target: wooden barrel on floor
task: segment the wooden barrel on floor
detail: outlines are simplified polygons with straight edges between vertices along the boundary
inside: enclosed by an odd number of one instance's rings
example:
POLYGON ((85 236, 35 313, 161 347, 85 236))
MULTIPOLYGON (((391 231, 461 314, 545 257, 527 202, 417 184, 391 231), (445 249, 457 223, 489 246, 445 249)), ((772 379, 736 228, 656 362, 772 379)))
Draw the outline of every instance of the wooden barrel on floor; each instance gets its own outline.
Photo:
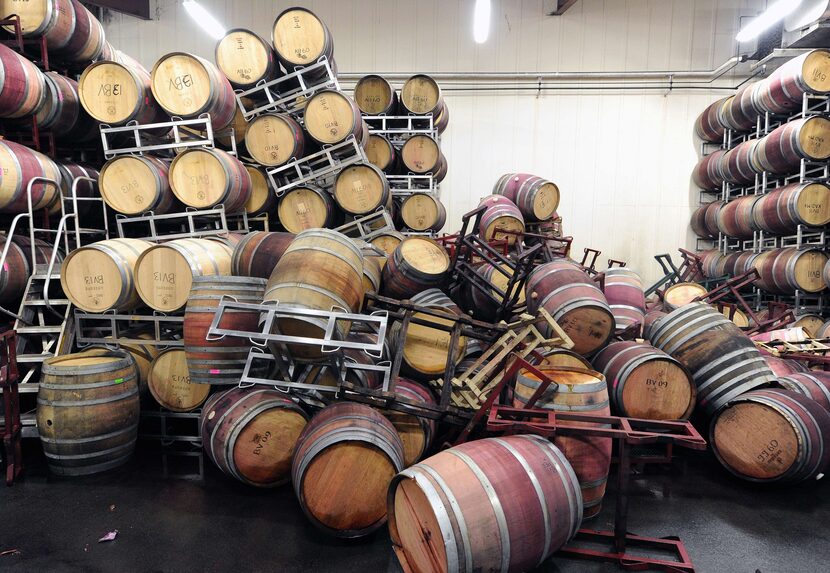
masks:
MULTIPOLYGON (((184 347, 191 379, 196 384, 237 384, 241 378, 252 343, 249 338, 227 335, 209 337, 208 332, 223 296, 240 303, 259 304, 263 301, 266 281, 262 278, 222 276, 194 277, 184 315, 184 347)), ((224 311, 219 327, 225 329, 247 331, 258 331, 260 312, 229 309, 224 311)))
POLYGON ((720 143, 723 139, 725 128, 720 117, 720 112, 721 108, 728 98, 722 98, 707 106, 700 114, 695 121, 694 129, 697 136, 704 141, 715 143, 720 143))
MULTIPOLYGON (((386 410, 382 412, 395 428, 402 442, 404 453, 404 467, 410 467, 421 459, 430 446, 436 431, 436 421, 432 419, 414 415, 394 410, 386 410)), ((416 404, 436 404, 435 398, 428 388, 416 382, 399 377, 395 385, 395 393, 398 397, 416 404)))
POLYGON ((287 483, 290 479, 291 463, 297 441, 308 420, 306 413, 283 393, 274 389, 254 386, 250 388, 234 388, 213 395, 204 405, 200 418, 200 432, 205 453, 225 474, 251 486, 262 487, 274 487, 287 483))
POLYGON ((30 61, 4 45, 0 45, 0 74, 3 78, 2 86, 0 86, 0 117, 7 118, 18 118, 30 116, 36 112, 46 97, 45 75, 30 61))
POLYGON ((515 233, 524 233, 525 229, 524 219, 518 207, 506 197, 495 195, 490 195, 480 200, 479 205, 484 205, 486 209, 481 218, 479 229, 479 234, 487 241, 506 240, 511 246, 521 239, 515 233))
POLYGON ((604 272, 605 277, 603 292, 610 309, 614 316, 616 330, 622 330, 637 322, 642 323, 645 315, 645 303, 644 288, 641 277, 634 271, 625 267, 610 268, 604 272))
POLYGON ((443 246, 431 239, 424 237, 409 237, 402 240, 389 257, 387 264, 383 267, 382 294, 401 300, 409 298, 422 291, 432 288, 439 288, 446 278, 450 269, 450 258, 443 246))
POLYGON ((178 155, 171 164, 169 170, 169 182, 174 194, 185 205, 199 209, 208 209, 221 204, 227 213, 235 213, 243 209, 251 194, 251 179, 244 165, 233 156, 222 150, 210 148, 188 150, 178 155))
POLYGON ((186 305, 194 277, 209 275, 230 275, 232 250, 229 246, 220 242, 203 239, 177 239, 166 243, 152 246, 144 251, 139 257, 135 265, 136 289, 143 302, 153 309, 165 312, 172 312, 182 308, 186 305))
POLYGON ((719 162, 718 171, 724 181, 740 186, 754 184, 756 176, 761 171, 754 162, 756 155, 760 140, 754 139, 740 143, 720 157, 719 162))
POLYGON ((722 159, 726 152, 725 150, 717 150, 703 157, 696 165, 692 172, 692 179, 696 186, 704 190, 716 191, 720 189, 724 181, 723 176, 720 171, 722 159))
POLYGON ((101 171, 99 182, 99 189, 102 197, 109 207, 120 213, 135 215, 151 211, 155 214, 164 214, 174 211, 180 204, 171 190, 168 178, 169 163, 159 158, 147 155, 142 156, 125 155, 114 158, 105 163, 101 171))
POLYGON ((245 136, 245 146, 252 158, 258 163, 267 167, 273 167, 282 165, 292 160, 302 157, 305 151, 305 141, 302 127, 294 118, 287 114, 273 113, 265 113, 251 120, 248 124, 245 136))
POLYGON ((245 164, 245 168, 251 180, 251 192, 249 198, 244 207, 245 212, 250 216, 256 216, 267 213, 273 213, 277 204, 277 198, 270 186, 269 180, 264 170, 260 167, 245 164))
POLYGON ((360 110, 364 114, 372 116, 383 115, 395 115, 398 105, 398 99, 396 91, 386 79, 378 75, 370 74, 359 79, 355 85, 354 90, 354 99, 360 110))
POLYGON ((206 113, 210 115, 211 123, 214 130, 219 131, 229 126, 233 120, 236 109, 236 98, 230 82, 217 68, 214 64, 196 55, 180 52, 173 52, 163 56, 156 62, 151 74, 151 88, 156 101, 169 115, 185 118, 194 118, 206 113))
POLYGON ((784 114, 801 108, 804 94, 825 94, 830 92, 830 51, 823 49, 816 49, 791 59, 772 73, 761 85, 756 93, 756 104, 761 110, 776 114, 784 114))
MULTIPOLYGON (((168 117, 157 103, 151 89, 151 76, 144 68, 110 61, 98 61, 85 69, 79 81, 79 97, 82 107, 95 119, 106 124, 116 126, 135 120, 140 124, 158 123, 168 121, 168 117)), ((164 127, 159 131, 167 131, 164 127)))
POLYGON ((574 342, 573 351, 583 355, 588 355, 605 346, 613 334, 615 327, 615 319, 603 293, 581 268, 570 261, 560 260, 538 266, 530 275, 526 284, 526 291, 528 298, 528 310, 534 314, 541 306, 546 309, 574 342))
POLYGON ((295 237, 294 233, 257 231, 246 234, 243 238, 234 248, 232 258, 232 274, 238 276, 256 277, 268 279, 279 260, 295 237))
POLYGON ((304 230, 314 228, 329 228, 334 225, 337 215, 336 205, 330 193, 314 186, 306 185, 289 189, 279 200, 278 213, 280 222, 286 230, 292 233, 298 233, 304 230))
POLYGON ((763 112, 756 103, 757 91, 763 87, 763 82, 755 82, 753 83, 746 83, 738 89, 735 95, 721 109, 721 120, 726 127, 738 132, 746 132, 755 130, 757 121, 759 117, 763 112))
POLYGON ((559 448, 541 437, 528 435, 484 439, 466 443, 439 453, 395 476, 388 491, 389 530, 395 552, 406 571, 436 573, 450 571, 529 571, 543 563, 574 536, 582 521, 581 494, 574 470, 559 448))
POLYGON ((389 206, 391 201, 391 194, 388 181, 382 171, 370 163, 361 163, 346 167, 337 174, 332 191, 333 197, 342 210, 353 215, 365 215, 373 212, 380 207, 389 206))
POLYGON ((799 290, 810 293, 824 290, 826 286, 822 278, 822 272, 828 260, 828 256, 822 251, 815 249, 799 250, 795 248, 785 248, 761 253, 752 263, 757 270, 760 277, 755 284, 770 293, 789 294, 799 290))
POLYGON ((726 203, 717 211, 717 227, 720 232, 729 237, 744 239, 748 239, 752 238, 756 229, 754 224, 753 215, 753 210, 757 201, 759 200, 759 196, 755 195, 747 195, 726 203))
POLYGON ((378 134, 370 134, 366 146, 365 151, 368 161, 387 174, 392 174, 398 169, 398 153, 388 139, 382 135, 378 134))
MULTIPOLYGON (((541 371, 558 385, 551 384, 542 394, 535 404, 536 408, 567 412, 586 413, 602 416, 610 416, 609 395, 605 378, 601 373, 588 369, 560 367, 541 371)), ((568 435, 555 437, 553 441, 572 465, 582 492, 584 518, 595 517, 601 510, 610 466, 612 439, 600 437, 568 435)), ((517 376, 514 393, 514 407, 524 407, 540 386, 540 379, 527 370, 520 370, 517 376)), ((580 422, 579 425, 593 426, 593 424, 580 422)))
POLYGON ((419 115, 432 115, 437 118, 444 106, 444 102, 441 90, 437 82, 429 76, 424 74, 416 74, 407 79, 403 85, 400 95, 400 103, 402 110, 410 114, 419 115))
POLYGON ((446 210, 442 202, 433 195, 424 193, 416 193, 405 198, 402 202, 398 214, 405 227, 417 232, 430 231, 440 231, 444 226, 446 222, 446 210))
POLYGON ((816 479, 825 472, 830 461, 830 445, 826 442, 830 434, 830 414, 814 400, 790 391, 777 389, 764 389, 746 393, 730 401, 713 421, 710 428, 710 442, 716 457, 727 470, 741 479, 761 483, 790 484, 816 479))
POLYGON ((181 349, 170 349, 160 353, 153 361, 148 372, 148 384, 150 392, 158 404, 167 409, 176 412, 190 412, 199 407, 206 399, 210 391, 209 385, 193 383, 188 367, 185 351, 181 349))
MULTIPOLYGON (((60 184, 60 173, 56 164, 48 157, 36 151, 22 145, 6 140, 0 140, 0 171, 4 175, 0 181, 0 212, 12 214, 24 213, 28 211, 28 185, 35 177, 45 177, 60 184)), ((49 206, 59 194, 58 188, 54 185, 47 183, 34 183, 32 187, 32 204, 35 211, 49 206)))
POLYGON ((242 28, 229 29, 218 42, 215 48, 215 60, 219 69, 227 78, 234 87, 245 89, 254 87, 258 82, 271 80, 280 76, 281 72, 275 52, 271 44, 257 34, 250 30, 242 28))
POLYGON ((308 9, 299 7, 292 7, 281 12, 277 17, 272 28, 272 42, 275 48, 278 58, 287 72, 291 73, 297 69, 307 67, 316 63, 320 58, 325 57, 333 64, 333 38, 327 26, 321 19, 308 9))
POLYGON ((795 360, 788 360, 764 354, 763 357, 768 366, 780 382, 781 377, 787 376, 798 373, 806 372, 810 372, 809 368, 808 368, 801 363, 795 360))
MULTIPOLYGON (((0 18, 5 18, 14 14, 19 15, 21 32, 24 37, 31 38, 45 38, 47 46, 51 52, 66 47, 72 38, 75 27, 75 12, 71 0, 54 0, 24 1, 6 0, 0 4, 0 18)), ((15 30, 13 25, 4 25, 2 29, 14 34, 15 30)))
POLYGON ((77 307, 88 312, 103 312, 109 310, 126 310, 134 308, 140 301, 136 288, 137 282, 137 263, 142 254, 153 247, 152 243, 137 239, 111 239, 91 244, 72 251, 64 261, 60 280, 62 288, 67 297, 77 307))
POLYGON ((830 119, 822 116, 814 116, 788 122, 774 130, 759 141, 755 154, 754 159, 759 169, 779 174, 790 174, 799 172, 801 159, 818 162, 827 160, 830 156, 830 119))
POLYGON ((776 379, 752 341, 733 323, 708 304, 701 302, 695 302, 679 308, 660 320, 649 333, 650 341, 654 346, 675 358, 689 370, 696 384, 698 406, 707 416, 711 416, 732 399, 748 391, 770 384, 776 379))
POLYGON ((706 288, 697 283, 685 282, 673 284, 665 290, 663 304, 667 311, 672 311, 690 303, 699 296, 703 296, 708 292, 706 288))
POLYGON ((552 218, 559 204, 560 198, 560 192, 558 186, 554 183, 538 176, 525 173, 507 173, 498 179, 493 189, 492 194, 505 196, 517 205, 526 221, 545 221, 552 218))
POLYGON ((696 389, 692 376, 676 359, 646 343, 622 341, 612 343, 598 353, 593 361, 594 368, 603 373, 610 386, 610 397, 615 413, 627 417, 658 420, 687 420, 695 407, 696 389))
POLYGON ((830 373, 822 371, 811 371, 807 372, 796 372, 778 377, 778 382, 783 388, 803 395, 813 400, 822 406, 825 410, 830 411, 830 373))
POLYGON ((826 183, 814 182, 790 184, 760 196, 753 210, 753 221, 757 228, 771 234, 788 234, 795 233, 799 225, 810 227, 820 227, 830 223, 830 187, 826 183))
POLYGON ((400 154, 402 163, 406 170, 417 175, 422 175, 430 173, 437 173, 440 167, 442 158, 442 153, 437 141, 428 135, 413 135, 406 140, 402 146, 400 154))
POLYGON ((515 282, 509 293, 507 289, 514 270, 507 264, 502 264, 497 267, 490 263, 484 262, 475 266, 474 270, 486 287, 486 290, 482 290, 473 285, 471 281, 465 281, 461 291, 461 297, 460 302, 471 315, 480 320, 488 321, 497 320, 500 300, 514 301, 514 309, 518 311, 526 304, 524 285, 515 282), (489 297, 494 297, 496 301, 489 297))
POLYGON ((318 527, 325 532, 338 537, 351 538, 362 537, 380 528, 386 521, 386 493, 393 476, 404 468, 404 452, 402 443, 393 425, 377 411, 363 404, 339 403, 323 408, 305 428, 298 439, 292 466, 292 479, 295 492, 306 516, 318 527))
POLYGON ((353 136, 359 143, 368 137, 368 131, 357 106, 353 100, 341 92, 334 90, 320 90, 306 102, 304 114, 304 124, 309 136, 321 145, 334 145, 345 141, 349 136, 353 136))
POLYGON ((135 361, 124 351, 101 350, 95 353, 72 354, 49 358, 43 363, 37 401, 37 424, 42 446, 51 471, 57 475, 74 476, 95 474, 120 466, 127 462, 134 450, 137 438, 139 411, 138 373, 135 361))

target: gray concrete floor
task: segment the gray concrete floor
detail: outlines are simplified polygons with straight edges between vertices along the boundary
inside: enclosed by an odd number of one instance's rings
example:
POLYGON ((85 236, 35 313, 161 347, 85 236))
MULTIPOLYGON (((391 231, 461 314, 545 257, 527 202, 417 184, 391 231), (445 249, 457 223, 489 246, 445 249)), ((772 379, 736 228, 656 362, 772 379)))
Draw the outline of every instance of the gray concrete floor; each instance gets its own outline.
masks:
MULTIPOLYGON (((16 572, 179 572, 276 571, 399 572, 385 529, 364 540, 350 543, 323 536, 305 520, 289 486, 265 492, 238 485, 207 464, 204 482, 162 478, 155 455, 143 453, 128 467, 109 475, 79 480, 50 478, 33 442, 27 442, 30 463, 24 480, 10 489, 0 485, 0 552, 17 549, 20 553, 0 556, 0 570, 16 572), (113 543, 96 543, 101 536, 116 528, 120 533, 113 543)), ((648 536, 680 535, 699 572, 822 572, 830 570, 830 484, 821 482, 782 489, 756 488, 728 477, 707 455, 694 455, 672 469, 652 467, 632 483, 629 531, 648 536)), ((548 573, 620 571, 613 565, 554 557, 537 570, 548 573)), ((613 503, 609 500, 599 518, 591 526, 599 529, 613 527, 613 503)))

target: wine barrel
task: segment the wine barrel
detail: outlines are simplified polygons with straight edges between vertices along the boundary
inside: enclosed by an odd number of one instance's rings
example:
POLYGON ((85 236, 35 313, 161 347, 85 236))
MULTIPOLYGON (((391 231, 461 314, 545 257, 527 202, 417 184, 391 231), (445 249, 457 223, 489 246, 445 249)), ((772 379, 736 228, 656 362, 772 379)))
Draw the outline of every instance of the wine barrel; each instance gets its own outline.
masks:
POLYGON ((795 328, 802 327, 809 338, 817 338, 817 334, 823 325, 825 320, 820 315, 812 313, 800 313, 796 310, 794 317, 794 321, 787 327, 795 328))
MULTIPOLYGON (((237 337, 229 335, 207 336, 223 296, 240 303, 259 304, 263 302, 266 280, 261 278, 220 276, 194 277, 184 314, 184 349, 191 381, 197 384, 239 384, 252 343, 248 337, 237 337)), ((259 313, 255 311, 229 309, 224 311, 219 327, 225 329, 248 331, 258 331, 259 313)))
POLYGON ((823 49, 816 49, 794 58, 775 70, 766 80, 762 82, 756 94, 755 104, 762 110, 775 114, 785 114, 801 108, 804 94, 823 94, 830 93, 830 51, 823 49))
POLYGON ((727 269, 731 271, 732 276, 738 276, 743 274, 754 268, 755 262, 759 255, 750 251, 743 251, 736 256, 730 270, 725 265, 720 268, 722 277, 726 273, 727 269))
MULTIPOLYGON (((156 101, 151 88, 151 76, 143 67, 136 67, 121 63, 108 61, 98 61, 85 69, 79 81, 79 95, 80 103, 90 116, 102 123, 115 126, 123 125, 134 120, 140 124, 148 124, 165 122, 170 120, 156 101)), ((170 128, 159 128, 159 132, 167 132, 170 128)))
POLYGON ((828 255, 817 249, 800 250, 796 248, 785 248, 765 252, 756 257, 752 263, 760 278, 754 283, 759 287, 768 292, 778 294, 790 294, 798 290, 810 293, 822 291, 827 288, 822 277, 822 272, 828 260, 828 255))
POLYGON ((506 300, 514 302, 516 313, 526 304, 524 285, 516 281, 510 292, 507 292, 509 282, 513 275, 513 270, 508 264, 501 264, 498 268, 491 263, 483 262, 475 267, 474 271, 480 278, 480 286, 488 285, 489 294, 497 300, 493 301, 487 293, 478 288, 470 281, 465 281, 461 291, 461 302, 469 313, 480 320, 493 321, 502 318, 498 316, 499 305, 496 301, 506 300))
POLYGON ((796 233, 799 225, 810 227, 820 227, 830 223, 830 186, 824 183, 810 182, 808 183, 794 183, 774 190, 761 196, 755 205, 752 214, 754 223, 757 228, 771 234, 789 234, 796 233))
POLYGON ((487 241, 505 239, 511 246, 522 239, 515 233, 524 233, 525 229, 524 219, 518 207, 506 197, 495 195, 490 195, 480 200, 479 205, 484 205, 486 209, 482 215, 479 228, 479 234, 487 241))
POLYGON ((401 90, 400 99, 400 104, 403 110, 410 114, 419 115, 431 115, 434 117, 438 117, 444 106, 444 102, 440 88, 437 82, 429 76, 424 74, 416 74, 406 80, 401 90))
POLYGON ((650 339, 651 333, 656 326, 668 313, 661 310, 652 310, 647 312, 644 319, 643 328, 643 337, 646 339, 650 339))
POLYGON ((103 53, 106 40, 103 26, 99 20, 77 0, 71 0, 75 20, 74 27, 70 40, 60 51, 62 59, 82 63, 88 63, 100 58, 103 53))
MULTIPOLYGON (((25 146, 6 140, 0 140, 0 172, 2 176, 0 180, 0 212, 12 214, 26 213, 28 209, 28 185, 35 177, 46 177, 59 185, 61 181, 59 168, 50 158, 25 146)), ((34 211, 48 207, 59 194, 58 186, 52 184, 39 182, 32 185, 32 205, 34 211)))
POLYGON ((615 319, 603 293, 581 268, 572 262, 564 260, 557 260, 536 267, 527 280, 526 287, 529 313, 535 314, 541 306, 545 308, 574 342, 573 351, 583 355, 589 355, 606 345, 612 336, 615 328, 615 319))
POLYGON ((245 145, 251 157, 258 163, 267 167, 279 166, 303 156, 305 148, 305 142, 302 128, 298 122, 288 114, 266 113, 259 116, 249 122, 245 135, 245 145))
POLYGON ((730 401, 713 421, 710 428, 710 442, 716 457, 726 469, 739 478, 756 483, 790 484, 820 478, 830 463, 830 444, 825 442, 830 434, 830 413, 812 399, 787 390, 765 389, 746 393, 730 401))
POLYGON ((35 121, 40 130, 51 132, 56 138, 66 138, 73 135, 76 142, 87 139, 94 133, 91 128, 93 120, 80 106, 78 94, 78 84, 72 79, 53 72, 43 74, 46 90, 42 105, 36 110, 35 121))
MULTIPOLYGON (((240 106, 238 105, 235 111, 234 117, 229 128, 220 135, 215 134, 215 141, 226 150, 232 150, 234 141, 238 149, 241 148, 247 131, 248 123, 240 106), (227 133, 231 129, 233 133, 227 133)), ((253 108, 254 103, 252 99, 245 97, 238 98, 247 109, 253 108)))
MULTIPOLYGON (((21 32, 24 37, 31 38, 45 38, 47 47, 51 51, 59 50, 66 47, 72 38, 76 23, 75 11, 71 0, 36 0, 32 1, 4 0, 0 5, 0 19, 5 19, 14 14, 19 15, 21 32)), ((4 25, 3 29, 13 34, 15 30, 14 25, 4 25)))
POLYGON ((722 107, 728 98, 722 98, 707 106, 695 120, 694 130, 698 138, 708 142, 719 143, 724 139, 725 127, 722 122, 720 112, 722 107))
POLYGON ((394 253, 396 248, 402 243, 405 238, 400 232, 391 230, 387 231, 384 231, 376 235, 369 241, 371 245, 380 249, 390 256, 394 253))
POLYGON ((719 158, 719 164, 717 168, 721 178, 725 181, 734 185, 742 186, 754 184, 757 174, 762 171, 754 162, 756 155, 760 140, 754 139, 740 143, 719 158))
POLYGON ((387 80, 378 75, 371 74, 362 77, 356 83, 354 89, 354 99, 360 110, 364 114, 372 116, 385 115, 395 115, 398 105, 398 99, 396 91, 387 80))
POLYGON ((151 308, 164 312, 172 312, 185 307, 195 277, 209 275, 230 275, 232 248, 220 242, 204 239, 177 239, 165 243, 152 246, 144 251, 139 257, 135 265, 135 285, 140 298, 151 308))
POLYGON ((257 34, 250 30, 242 28, 229 29, 218 42, 215 48, 215 61, 219 69, 234 87, 245 89, 252 88, 260 81, 269 81, 280 76, 281 72, 274 49, 271 44, 257 34))
POLYGON ((753 210, 760 196, 756 195, 746 195, 726 203, 717 211, 717 227, 720 232, 727 236, 742 239, 749 239, 753 237, 756 229, 753 217, 753 210))
POLYGON ((703 251, 701 259, 701 264, 705 278, 718 278, 718 268, 721 260, 725 258, 723 254, 717 249, 703 251))
POLYGON ((603 374, 611 387, 610 396, 614 410, 618 415, 635 418, 659 420, 687 420, 694 408, 697 390, 691 375, 676 359, 646 343, 623 341, 612 343, 599 352, 593 360, 593 367, 603 374))
POLYGON ((446 223, 446 210, 442 202, 431 194, 415 193, 403 199, 398 214, 404 226, 414 231, 440 231, 446 223))
POLYGON ((540 565, 573 538, 582 521, 581 496, 574 470, 559 448, 544 438, 529 435, 475 440, 439 453, 393 477, 388 494, 389 531, 396 555, 406 571, 429 573, 464 571, 530 571, 540 565))
POLYGON ((784 389, 801 394, 810 398, 822 406, 825 410, 830 411, 830 373, 822 371, 812 371, 808 372, 797 372, 778 377, 778 382, 784 389))
POLYGON ((295 237, 293 233, 254 231, 245 235, 243 239, 234 247, 232 258, 232 274, 238 276, 258 277, 266 279, 270 277, 278 261, 295 237))
POLYGON ((663 305, 667 311, 672 311, 690 303, 697 298, 704 295, 708 292, 706 288, 697 283, 685 282, 681 282, 668 287, 665 291, 663 297, 663 305))
POLYGON ((358 215, 364 215, 375 211, 380 207, 389 206, 391 201, 391 193, 387 179, 383 172, 375 166, 369 163, 361 163, 345 167, 336 175, 332 191, 333 196, 338 205, 347 213, 358 215))
POLYGON ((99 188, 101 196, 110 208, 120 213, 135 215, 151 211, 155 214, 164 214, 174 211, 181 206, 171 189, 168 178, 169 163, 159 158, 147 155, 140 156, 125 155, 114 158, 105 163, 101 171, 99 182, 99 188))
POLYGON ((206 113, 210 115, 211 124, 214 131, 219 131, 229 126, 234 118, 237 103, 233 89, 227 78, 210 62, 196 55, 180 52, 173 52, 163 56, 156 62, 151 74, 151 89, 156 101, 169 115, 185 118, 194 118, 206 113))
POLYGON ((268 178, 263 168, 251 165, 244 165, 251 181, 251 192, 249 198, 244 207, 244 209, 248 216, 256 216, 267 213, 272 213, 277 203, 276 195, 272 190, 270 186, 268 178))
POLYGON ((77 307, 88 312, 103 312, 109 310, 128 310, 134 308, 140 300, 136 289, 138 259, 154 244, 138 239, 111 239, 90 244, 71 252, 66 258, 63 264, 60 280, 62 288, 67 297, 77 307))
POLYGON ((398 299, 407 299, 420 292, 432 288, 437 288, 442 285, 450 270, 450 258, 443 246, 431 239, 424 237, 409 237, 402 240, 390 255, 387 264, 383 267, 382 284, 382 295, 398 299))
POLYGON ((313 186, 299 186, 287 191, 280 200, 278 208, 279 221, 285 229, 291 233, 298 233, 304 230, 314 228, 332 228, 338 213, 333 198, 328 192, 313 186))
POLYGON ((434 127, 439 134, 443 134, 447 127, 448 127, 450 114, 449 111, 449 107, 445 101, 440 111, 434 118, 434 127))
POLYGON ((258 387, 248 388, 237 387, 213 395, 204 406, 200 418, 200 433, 205 453, 224 473, 248 485, 259 487, 274 487, 287 483, 290 479, 291 462, 299 436, 307 424, 308 416, 300 407, 278 390, 258 387))
POLYGON ((560 202, 560 192, 558 187, 555 183, 534 175, 523 173, 507 173, 498 179, 492 191, 493 195, 501 195, 506 197, 517 205, 526 221, 547 221, 553 217, 560 202))
POLYGON ((158 404, 167 409, 176 412, 190 412, 199 407, 206 400, 211 386, 193 383, 188 367, 185 351, 181 349, 169 349, 159 354, 152 362, 148 375, 148 384, 150 392, 158 404))
POLYGON ((724 181, 724 178, 720 170, 723 158, 728 151, 722 150, 717 150, 703 157, 696 165, 692 172, 692 179, 695 185, 704 190, 715 191, 720 189, 724 181))
POLYGON ((400 155, 403 166, 410 172, 417 175, 422 175, 430 173, 436 174, 440 167, 442 157, 442 153, 437 141, 428 135, 419 135, 410 136, 404 143, 401 149, 400 155))
POLYGON ((353 100, 341 92, 331 89, 319 91, 307 101, 304 113, 304 124, 309 136, 318 143, 322 145, 333 145, 343 142, 350 136, 354 136, 358 143, 364 142, 368 135, 368 131, 357 106, 353 100))
POLYGON ((536 360, 531 356, 531 363, 542 369, 555 369, 560 367, 592 369, 592 365, 587 359, 572 351, 560 348, 555 348, 541 352, 541 360, 536 360))
MULTIPOLYGON (((16 236, 11 239, 4 264, 0 271, 0 306, 8 309, 12 308, 17 309, 17 305, 24 294, 28 280, 33 272, 31 244, 28 235, 22 236, 16 236)), ((52 255, 52 246, 39 239, 35 239, 35 264, 41 265, 48 264, 52 255)), ((0 236, 0 252, 1 254, 8 240, 8 236, 0 236)), ((59 252, 56 260, 59 264, 63 259, 59 252)))
POLYGON ((221 204, 228 214, 242 211, 251 194, 251 179, 245 167, 238 159, 222 150, 210 148, 192 148, 178 155, 171 164, 169 170, 169 181, 173 192, 180 201, 186 205, 198 209, 208 209, 221 204))
POLYGON ((645 303, 644 288, 641 277, 634 271, 625 267, 609 268, 604 274, 603 293, 614 317, 616 330, 623 330, 638 322, 642 324, 645 314, 645 303))
POLYGON ((387 138, 379 134, 370 134, 367 143, 365 150, 368 161, 387 174, 392 174, 397 170, 398 164, 398 154, 394 147, 387 138))
POLYGON ((694 302, 677 309, 661 319, 649 332, 650 341, 654 346, 675 358, 690 371, 697 387, 698 408, 708 416, 712 416, 729 401, 741 394, 773 382, 775 378, 754 344, 738 327, 705 302, 694 302))
POLYGON ((763 357, 769 368, 778 379, 779 383, 782 377, 797 373, 810 372, 809 368, 808 368, 801 363, 795 360, 788 360, 764 354, 763 357))
POLYGON ((272 41, 278 58, 287 72, 291 73, 298 69, 313 65, 321 58, 326 57, 333 66, 333 38, 329 30, 323 21, 307 8, 293 7, 282 11, 277 17, 272 28, 272 41))
POLYGON ((0 44, 0 76, 3 80, 0 86, 0 118, 17 118, 26 117, 34 114, 42 104, 46 96, 46 84, 45 76, 34 64, 5 45, 0 44))
POLYGON ((386 493, 393 476, 404 468, 404 452, 402 443, 393 425, 379 413, 365 404, 338 403, 325 408, 316 415, 300 434, 292 464, 292 479, 295 492, 306 516, 323 531, 338 537, 353 538, 364 536, 380 528, 386 521, 386 493))
MULTIPOLYGON (((600 373, 589 369, 560 367, 540 371, 555 382, 544 391, 536 402, 535 407, 556 411, 586 413, 602 416, 610 416, 609 395, 605 377, 600 373)), ((553 440, 571 464, 579 482, 583 500, 583 513, 585 518, 595 517, 601 510, 610 466, 612 443, 611 438, 590 436, 560 435, 553 440)), ((540 387, 540 379, 530 371, 520 370, 517 376, 513 401, 515 407, 524 407, 540 387)), ((574 422, 574 425, 597 426, 591 423, 574 422)))
POLYGON ((755 151, 754 159, 757 169, 779 174, 799 173, 801 159, 820 162, 830 158, 830 119, 820 116, 813 116, 788 122, 775 129, 766 136, 760 139, 755 151))
POLYGON ((37 399, 37 428, 50 470, 57 475, 71 476, 90 475, 118 467, 126 463, 132 454, 136 444, 139 416, 139 397, 137 368, 134 360, 124 351, 101 350, 96 353, 70 354, 47 359, 43 364, 37 399))
MULTIPOLYGON (((414 415, 394 410, 386 410, 382 413, 394 426, 402 442, 404 454, 404 467, 410 467, 421 459, 430 446, 436 431, 436 421, 432 419, 414 415)), ((425 386, 413 381, 400 377, 395 384, 395 394, 400 399, 417 404, 426 404, 435 405, 436 401, 431 391, 425 386)))
POLYGON ((741 86, 733 97, 721 109, 721 119, 726 128, 739 132, 755 131, 758 119, 763 112, 756 103, 757 91, 763 87, 764 82, 755 82, 753 83, 746 83, 741 86))

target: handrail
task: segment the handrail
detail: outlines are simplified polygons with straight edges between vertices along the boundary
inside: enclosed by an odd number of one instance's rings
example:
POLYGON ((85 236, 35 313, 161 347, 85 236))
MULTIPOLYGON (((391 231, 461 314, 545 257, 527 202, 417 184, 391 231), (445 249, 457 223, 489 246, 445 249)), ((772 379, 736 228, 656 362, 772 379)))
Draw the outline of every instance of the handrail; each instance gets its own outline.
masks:
MULTIPOLYGON (((15 216, 6 235, 6 240, 2 252, 0 255, 0 273, 4 272, 8 273, 9 271, 5 269, 5 264, 18 222, 24 218, 30 217, 29 213, 22 213, 15 216)), ((9 310, 2 306, 0 306, 0 312, 19 320, 26 322, 22 317, 9 310)), ((33 259, 31 268, 35 269, 35 262, 33 259)))
POLYGON ((54 267, 57 258, 58 250, 57 246, 60 242, 61 236, 68 220, 75 217, 77 225, 77 213, 71 213, 62 216, 59 222, 58 228, 56 232, 55 244, 53 246, 43 288, 43 298, 45 307, 51 312, 59 316, 61 315, 55 310, 51 306, 48 293, 54 267))
POLYGON ((28 214, 31 218, 30 225, 30 239, 31 259, 33 263, 33 272, 36 268, 36 254, 35 237, 34 212, 32 198, 32 190, 34 185, 39 182, 48 185, 54 185, 59 194, 61 193, 60 185, 54 180, 44 177, 37 176, 32 178, 27 185, 27 198, 28 214))

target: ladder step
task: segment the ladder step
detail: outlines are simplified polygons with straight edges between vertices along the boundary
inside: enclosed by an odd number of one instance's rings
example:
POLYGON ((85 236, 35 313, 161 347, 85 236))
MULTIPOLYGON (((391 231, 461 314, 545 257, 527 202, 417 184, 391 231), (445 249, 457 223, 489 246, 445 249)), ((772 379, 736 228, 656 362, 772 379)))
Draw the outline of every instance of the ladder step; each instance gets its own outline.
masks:
POLYGON ((16 330, 17 334, 47 334, 49 333, 58 334, 62 331, 63 327, 61 324, 56 326, 19 326, 16 330))
MULTIPOLYGON (((24 301, 24 306, 46 306, 46 301, 43 299, 33 299, 24 301)), ((50 306, 68 306, 72 302, 67 299, 50 299, 49 302, 50 306)))
MULTIPOLYGON (((32 280, 43 280, 51 277, 46 272, 31 275, 32 280)), ((53 272, 51 276, 52 280, 60 279, 60 272, 53 272)))
POLYGON ((17 363, 43 363, 46 359, 54 357, 54 353, 49 353, 33 354, 21 354, 17 355, 17 363))

